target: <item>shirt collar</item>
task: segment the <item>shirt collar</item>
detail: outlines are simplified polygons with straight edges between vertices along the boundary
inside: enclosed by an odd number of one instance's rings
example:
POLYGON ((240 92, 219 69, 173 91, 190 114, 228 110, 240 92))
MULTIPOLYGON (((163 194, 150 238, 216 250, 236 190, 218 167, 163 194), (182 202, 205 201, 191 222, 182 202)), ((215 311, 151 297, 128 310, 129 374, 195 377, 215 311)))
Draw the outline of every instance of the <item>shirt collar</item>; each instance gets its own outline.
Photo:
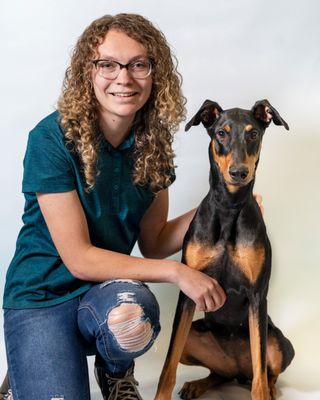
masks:
POLYGON ((125 139, 118 147, 119 150, 124 150, 129 148, 134 144, 135 138, 134 131, 132 128, 129 134, 125 139))
POLYGON ((104 148, 105 146, 108 150, 109 151, 119 151, 126 150, 132 147, 135 141, 135 136, 134 131, 135 130, 131 129, 128 136, 127 136, 119 146, 115 147, 110 144, 105 138, 102 143, 103 145, 104 148))

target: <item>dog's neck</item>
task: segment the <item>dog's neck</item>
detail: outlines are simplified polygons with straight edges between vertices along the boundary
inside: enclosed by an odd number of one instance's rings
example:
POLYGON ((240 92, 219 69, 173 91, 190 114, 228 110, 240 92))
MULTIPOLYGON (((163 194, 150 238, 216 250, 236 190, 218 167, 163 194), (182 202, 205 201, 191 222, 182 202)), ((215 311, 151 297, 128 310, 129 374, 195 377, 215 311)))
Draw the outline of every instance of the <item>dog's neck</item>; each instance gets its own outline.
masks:
MULTIPOLYGON (((212 243, 234 242, 236 235, 236 228, 238 219, 242 209, 250 202, 254 202, 252 189, 254 184, 254 179, 247 185, 239 188, 234 193, 230 193, 225 183, 216 171, 211 170, 210 177, 210 190, 207 199, 210 209, 213 205, 214 212, 211 216, 211 220, 210 224, 216 227, 210 239, 212 243)), ((205 222, 207 225, 208 221, 205 222)))

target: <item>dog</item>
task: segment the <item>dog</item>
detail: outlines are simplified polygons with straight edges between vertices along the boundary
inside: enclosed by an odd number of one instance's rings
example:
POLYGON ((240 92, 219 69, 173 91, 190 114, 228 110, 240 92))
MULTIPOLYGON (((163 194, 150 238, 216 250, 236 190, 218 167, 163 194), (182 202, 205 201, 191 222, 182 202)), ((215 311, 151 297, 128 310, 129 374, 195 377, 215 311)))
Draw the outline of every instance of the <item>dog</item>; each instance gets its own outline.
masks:
POLYGON ((264 132, 272 121, 288 130, 288 125, 268 100, 257 101, 251 110, 235 108, 224 111, 215 101, 206 100, 196 114, 187 124, 185 130, 202 123, 210 137, 209 153, 210 165, 210 190, 198 208, 184 239, 182 262, 216 279, 225 291, 227 298, 225 304, 216 312, 206 312, 203 318, 192 323, 195 305, 184 293, 180 292, 168 354, 159 381, 156 400, 170 400, 176 379, 176 369, 179 362, 188 365, 196 365, 208 368, 211 372, 206 378, 185 383, 179 394, 181 398, 187 400, 196 398, 218 384, 236 379, 240 383, 251 382, 251 396, 253 400, 273 400, 276 396, 275 384, 279 374, 290 364, 294 356, 294 350, 292 344, 272 322, 267 313, 267 295, 271 269, 271 248, 261 211, 252 193, 264 132))

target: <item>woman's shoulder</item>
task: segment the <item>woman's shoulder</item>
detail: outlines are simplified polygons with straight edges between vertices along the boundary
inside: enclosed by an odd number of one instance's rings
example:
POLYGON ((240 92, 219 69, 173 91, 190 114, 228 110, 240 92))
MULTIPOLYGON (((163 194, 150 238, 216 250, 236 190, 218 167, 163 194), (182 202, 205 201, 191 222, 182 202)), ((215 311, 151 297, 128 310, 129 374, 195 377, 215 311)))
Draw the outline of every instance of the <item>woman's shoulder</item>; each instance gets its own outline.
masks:
POLYGON ((64 135, 59 121, 60 119, 60 115, 58 111, 54 111, 41 120, 29 133, 29 139, 34 140, 38 142, 57 142, 61 144, 64 142, 64 135))

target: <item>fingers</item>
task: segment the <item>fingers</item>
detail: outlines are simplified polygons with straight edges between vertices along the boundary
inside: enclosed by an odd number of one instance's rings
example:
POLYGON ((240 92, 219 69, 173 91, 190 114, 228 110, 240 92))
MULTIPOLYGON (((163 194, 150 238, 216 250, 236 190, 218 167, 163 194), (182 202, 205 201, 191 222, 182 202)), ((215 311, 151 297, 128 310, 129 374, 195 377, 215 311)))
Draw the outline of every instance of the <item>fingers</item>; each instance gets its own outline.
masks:
POLYGON ((262 203, 263 203, 263 199, 261 195, 259 194, 253 193, 253 195, 259 207, 262 214, 263 216, 264 212, 264 207, 262 203))
POLYGON ((210 277, 203 272, 194 270, 184 265, 179 271, 178 281, 177 282, 181 290, 191 299, 195 302, 197 311, 209 312, 215 311, 222 307, 226 299, 225 292, 215 279, 210 277))
POLYGON ((197 300, 196 306, 196 310, 198 311, 205 312, 214 311, 218 308, 217 307, 216 301, 210 293, 206 295, 197 300))
POLYGON ((215 279, 211 278, 213 282, 214 286, 214 290, 212 290, 211 295, 210 297, 209 295, 208 302, 206 298, 206 311, 215 311, 222 307, 225 302, 226 298, 225 292, 217 282, 215 279))
POLYGON ((215 279, 208 277, 210 284, 206 292, 201 296, 197 300, 196 304, 196 308, 198 311, 209 312, 213 312, 217 310, 222 307, 226 300, 226 296, 224 291, 215 279))
POLYGON ((202 298, 196 300, 196 311, 205 312, 206 308, 206 304, 204 300, 204 299, 200 299, 202 298))
POLYGON ((226 300, 226 296, 225 292, 222 288, 218 283, 218 282, 213 279, 215 282, 216 288, 215 293, 215 297, 216 309, 221 308, 224 304, 226 300))

